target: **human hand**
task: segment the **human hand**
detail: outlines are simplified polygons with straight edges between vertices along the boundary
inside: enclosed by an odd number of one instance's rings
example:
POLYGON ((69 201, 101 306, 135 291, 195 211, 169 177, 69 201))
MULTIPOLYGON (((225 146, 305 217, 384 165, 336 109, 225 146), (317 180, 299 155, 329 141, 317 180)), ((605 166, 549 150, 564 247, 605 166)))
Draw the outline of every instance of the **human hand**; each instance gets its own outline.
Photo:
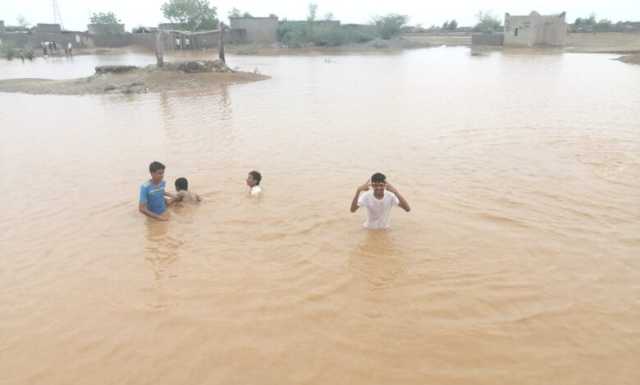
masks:
POLYGON ((370 189, 371 184, 370 180, 367 180, 364 184, 359 187, 358 186, 358 191, 362 192, 367 191, 370 189))

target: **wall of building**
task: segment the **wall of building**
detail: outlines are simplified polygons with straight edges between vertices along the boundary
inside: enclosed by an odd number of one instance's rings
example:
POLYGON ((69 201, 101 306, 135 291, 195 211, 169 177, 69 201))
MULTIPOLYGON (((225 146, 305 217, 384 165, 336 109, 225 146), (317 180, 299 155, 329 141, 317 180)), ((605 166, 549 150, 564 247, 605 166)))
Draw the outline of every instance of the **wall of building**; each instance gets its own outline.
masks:
POLYGON ((531 47, 540 45, 561 46, 565 44, 567 32, 567 25, 565 21, 565 13, 557 15, 543 16, 533 11, 529 16, 513 16, 509 14, 505 14, 505 33, 504 44, 508 46, 526 46, 531 47))
POLYGON ((132 33, 130 40, 130 44, 133 45, 151 50, 155 50, 156 34, 152 32, 150 33, 132 33))
POLYGON ((124 47, 130 45, 132 41, 132 34, 128 33, 121 33, 119 34, 89 34, 90 38, 92 42, 94 47, 106 47, 110 48, 119 47, 124 47))
POLYGON ((535 39, 535 26, 531 16, 512 16, 506 13, 505 17, 504 38, 504 44, 510 46, 532 46, 535 39))
POLYGON ((34 29, 33 30, 34 32, 47 33, 58 33, 62 32, 61 26, 58 24, 54 24, 38 23, 34 29))
MULTIPOLYGON (((341 21, 337 20, 316 20, 310 23, 309 21, 305 20, 287 20, 282 22, 284 23, 298 25, 305 25, 305 26, 310 24, 314 27, 323 28, 337 28, 341 26, 341 21)), ((353 25, 355 24, 350 24, 353 25)))
MULTIPOLYGON (((219 39, 219 31, 197 33, 194 35, 183 34, 176 32, 166 32, 164 39, 164 44, 167 50, 182 49, 210 49, 218 47, 219 39), (190 47, 186 46, 188 37, 190 47)), ((155 50, 156 33, 131 33, 130 44, 151 50, 155 50)), ((229 30, 225 32, 224 41, 228 44, 238 41, 244 41, 245 37, 245 30, 229 30)))
POLYGON ((88 24, 87 27, 90 34, 100 35, 105 34, 120 34, 125 33, 125 24, 88 24))
POLYGON ((245 39, 244 43, 259 43, 272 44, 277 42, 277 32, 279 24, 277 17, 255 18, 253 17, 249 18, 239 17, 241 18, 230 17, 231 30, 245 30, 245 39))
POLYGON ((539 31, 536 41, 536 44, 556 46, 561 46, 565 45, 567 36, 568 26, 565 21, 565 17, 563 13, 560 15, 544 16, 539 20, 542 27, 539 31))
POLYGON ((41 49, 41 43, 46 42, 56 42, 58 49, 63 51, 67 44, 71 43, 74 48, 91 46, 92 44, 91 40, 87 34, 83 32, 65 31, 57 33, 43 32, 37 32, 35 30, 29 33, 19 32, 10 32, 0 33, 0 40, 2 40, 3 44, 9 44, 19 49, 41 49))

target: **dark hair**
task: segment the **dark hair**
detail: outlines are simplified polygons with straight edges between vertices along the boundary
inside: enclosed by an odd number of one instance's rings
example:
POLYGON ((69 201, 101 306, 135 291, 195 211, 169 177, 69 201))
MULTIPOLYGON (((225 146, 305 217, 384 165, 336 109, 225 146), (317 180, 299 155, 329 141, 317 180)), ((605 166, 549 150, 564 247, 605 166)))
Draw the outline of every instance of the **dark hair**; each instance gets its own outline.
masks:
POLYGON ((182 177, 175 179, 175 187, 177 191, 188 190, 188 181, 186 178, 182 177))
POLYGON ((262 177, 260 173, 257 171, 252 171, 248 174, 256 181, 256 185, 259 185, 261 181, 262 177))
POLYGON ((149 169, 150 173, 153 173, 159 170, 163 170, 165 169, 165 165, 162 164, 162 163, 155 161, 149 165, 149 169))
POLYGON ((372 175, 371 180, 372 183, 386 183, 386 176, 383 174, 378 172, 372 175))

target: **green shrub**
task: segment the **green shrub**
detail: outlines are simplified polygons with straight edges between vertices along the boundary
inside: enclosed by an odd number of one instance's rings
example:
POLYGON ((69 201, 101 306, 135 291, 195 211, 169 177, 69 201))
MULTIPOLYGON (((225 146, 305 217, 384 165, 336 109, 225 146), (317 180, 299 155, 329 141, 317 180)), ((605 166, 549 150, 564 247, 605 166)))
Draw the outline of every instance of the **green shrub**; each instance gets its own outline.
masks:
POLYGON ((354 28, 330 24, 332 25, 315 24, 311 22, 306 23, 292 22, 283 22, 278 29, 278 40, 290 48, 298 48, 311 45, 322 47, 334 47, 348 44, 368 42, 378 38, 375 28, 374 26, 354 28))
POLYGON ((395 14, 390 14, 386 16, 378 17, 374 18, 373 23, 376 27, 377 31, 379 35, 382 39, 388 40, 400 34, 403 26, 407 24, 408 20, 408 16, 395 14))

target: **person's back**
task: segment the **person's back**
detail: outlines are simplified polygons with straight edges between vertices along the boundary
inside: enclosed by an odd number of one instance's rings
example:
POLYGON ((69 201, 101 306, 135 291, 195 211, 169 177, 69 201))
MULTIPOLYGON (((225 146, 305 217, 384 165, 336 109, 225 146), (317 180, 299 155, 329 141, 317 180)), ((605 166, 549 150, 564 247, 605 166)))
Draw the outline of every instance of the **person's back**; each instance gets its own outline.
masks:
POLYGON ((199 195, 188 190, 188 181, 185 177, 181 177, 176 179, 175 183, 176 193, 177 197, 180 202, 189 203, 198 203, 202 200, 199 195))

